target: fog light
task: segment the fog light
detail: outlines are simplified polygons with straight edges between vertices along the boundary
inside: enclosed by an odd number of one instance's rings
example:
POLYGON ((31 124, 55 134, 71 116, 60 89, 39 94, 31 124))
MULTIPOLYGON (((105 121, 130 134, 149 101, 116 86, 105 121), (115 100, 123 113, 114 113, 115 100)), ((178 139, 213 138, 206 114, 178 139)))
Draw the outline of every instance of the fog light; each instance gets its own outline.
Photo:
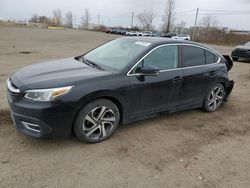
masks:
POLYGON ((39 125, 26 122, 22 121, 22 123, 26 129, 39 133, 40 133, 40 129, 39 125))

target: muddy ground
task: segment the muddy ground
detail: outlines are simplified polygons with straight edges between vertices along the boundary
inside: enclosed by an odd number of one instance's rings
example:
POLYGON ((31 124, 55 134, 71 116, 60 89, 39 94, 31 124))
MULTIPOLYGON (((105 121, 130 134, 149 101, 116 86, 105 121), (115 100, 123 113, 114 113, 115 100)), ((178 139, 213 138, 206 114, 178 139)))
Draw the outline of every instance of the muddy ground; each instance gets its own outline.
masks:
MULTIPOLYGON (((9 75, 23 66, 42 61, 78 55, 100 44, 117 36, 102 33, 74 30, 56 30, 0 27, 0 187, 172 187, 250 187, 250 79, 249 75, 250 63, 236 62, 230 74, 231 78, 235 80, 235 86, 230 101, 214 113, 206 113, 198 109, 163 116, 120 126, 112 138, 102 143, 92 145, 81 143, 75 138, 48 140, 41 140, 29 137, 19 133, 15 130, 10 118, 6 98, 5 81, 9 75)), ((213 46, 222 53, 229 54, 233 47, 213 46)))

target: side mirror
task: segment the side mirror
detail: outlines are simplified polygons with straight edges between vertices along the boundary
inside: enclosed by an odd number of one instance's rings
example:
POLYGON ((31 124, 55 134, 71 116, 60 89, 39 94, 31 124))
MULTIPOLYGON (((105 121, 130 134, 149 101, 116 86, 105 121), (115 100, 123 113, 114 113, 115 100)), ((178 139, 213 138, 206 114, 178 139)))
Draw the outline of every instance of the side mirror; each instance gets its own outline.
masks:
POLYGON ((135 71, 140 75, 143 76, 156 76, 158 75, 160 71, 159 68, 151 66, 146 66, 148 67, 142 67, 144 68, 138 67, 139 68, 135 71))

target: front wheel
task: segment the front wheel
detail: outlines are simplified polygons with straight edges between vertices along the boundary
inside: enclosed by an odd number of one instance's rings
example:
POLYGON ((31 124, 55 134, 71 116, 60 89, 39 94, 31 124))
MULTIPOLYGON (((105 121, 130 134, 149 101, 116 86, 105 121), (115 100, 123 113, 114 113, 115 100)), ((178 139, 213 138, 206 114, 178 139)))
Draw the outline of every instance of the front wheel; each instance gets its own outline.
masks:
POLYGON ((225 97, 225 90, 223 85, 219 83, 217 84, 211 88, 206 96, 205 101, 204 99, 204 104, 203 106, 205 111, 210 112, 216 111, 222 104, 225 97))
POLYGON ((113 133, 117 127, 119 123, 120 119, 120 116, 119 111, 115 104, 112 101, 104 99, 99 99, 91 102, 84 107, 79 113, 77 117, 75 122, 74 129, 76 135, 81 141, 85 141, 91 143, 95 143, 103 141, 109 138, 113 133))

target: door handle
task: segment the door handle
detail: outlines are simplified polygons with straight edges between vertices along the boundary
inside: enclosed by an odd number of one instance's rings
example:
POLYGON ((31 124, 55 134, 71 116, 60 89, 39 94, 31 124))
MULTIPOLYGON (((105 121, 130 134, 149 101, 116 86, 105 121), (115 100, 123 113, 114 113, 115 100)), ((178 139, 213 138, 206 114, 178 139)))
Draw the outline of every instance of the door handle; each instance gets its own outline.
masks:
POLYGON ((209 74, 210 76, 214 76, 218 73, 215 71, 210 71, 209 74))
POLYGON ((182 77, 178 76, 175 77, 171 80, 174 82, 178 82, 182 80, 182 77))

